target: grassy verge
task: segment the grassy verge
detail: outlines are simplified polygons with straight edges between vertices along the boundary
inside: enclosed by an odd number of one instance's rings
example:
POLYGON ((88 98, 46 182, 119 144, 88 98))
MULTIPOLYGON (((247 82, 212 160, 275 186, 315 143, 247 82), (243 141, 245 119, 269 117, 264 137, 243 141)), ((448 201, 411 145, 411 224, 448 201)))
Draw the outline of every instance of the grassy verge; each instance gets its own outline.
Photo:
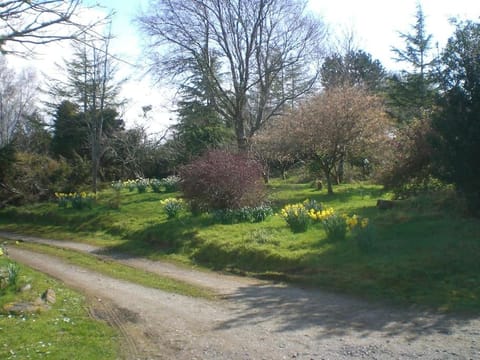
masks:
POLYGON ((101 258, 71 250, 64 249, 46 245, 27 243, 22 243, 15 245, 22 248, 62 258, 69 263, 98 272, 111 277, 136 283, 145 286, 183 295, 202 298, 213 299, 214 295, 212 291, 180 281, 139 269, 128 266, 105 258, 101 258))
MULTIPOLYGON (((116 331, 105 324, 90 318, 86 309, 86 304, 83 296, 65 287, 60 283, 42 274, 32 270, 24 266, 20 266, 19 278, 17 288, 5 290, 0 296, 0 309, 7 303, 19 301, 32 301, 48 288, 54 289, 56 296, 56 302, 50 310, 38 313, 19 315, 11 315, 0 312, 0 330, 1 336, 0 359, 35 359, 46 358, 54 360, 59 359, 118 359, 120 354, 119 343, 120 338, 116 331), (16 289, 26 284, 31 284, 31 290, 20 292, 16 289)), ((4 257, 0 257, 0 268, 6 266, 9 261, 4 257)))
POLYGON ((270 199, 277 212, 284 204, 300 202, 307 198, 314 199, 328 207, 333 206, 339 213, 354 214, 369 218, 374 232, 372 246, 366 251, 359 247, 354 237, 349 235, 345 241, 332 242, 327 240, 325 232, 320 224, 313 225, 306 233, 293 234, 280 216, 274 216, 261 223, 253 224, 247 223, 227 225, 215 223, 208 214, 194 216, 185 212, 177 219, 167 220, 158 201, 172 195, 149 193, 141 194, 122 192, 120 209, 112 210, 104 205, 113 194, 108 192, 102 193, 99 203, 93 210, 75 211, 71 209, 60 209, 53 204, 39 204, 0 211, 0 228, 34 233, 56 238, 65 237, 111 247, 115 250, 156 259, 168 259, 197 264, 211 268, 274 278, 327 288, 372 298, 389 300, 409 304, 418 304, 443 310, 480 311, 480 221, 463 217, 458 211, 454 194, 446 193, 423 196, 396 204, 394 209, 382 211, 375 208, 376 199, 389 197, 378 186, 362 184, 335 187, 336 194, 330 196, 307 185, 274 180, 270 185, 270 199))

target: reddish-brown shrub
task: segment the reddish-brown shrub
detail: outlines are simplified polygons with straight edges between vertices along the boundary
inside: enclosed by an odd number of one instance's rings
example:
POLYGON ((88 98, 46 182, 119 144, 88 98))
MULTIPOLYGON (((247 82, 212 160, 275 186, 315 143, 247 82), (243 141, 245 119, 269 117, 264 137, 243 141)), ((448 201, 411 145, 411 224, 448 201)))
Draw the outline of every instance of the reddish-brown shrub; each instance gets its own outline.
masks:
POLYGON ((247 206, 259 206, 265 199, 265 187, 262 176, 262 167, 257 161, 253 160, 242 154, 235 154, 220 150, 213 150, 189 164, 180 169, 181 186, 185 199, 189 201, 193 210, 213 210, 236 209, 247 206))
POLYGON ((428 119, 415 121, 398 130, 389 142, 391 154, 385 154, 384 163, 379 175, 379 180, 388 190, 392 190, 397 197, 404 197, 429 188, 432 184, 432 149, 429 139, 434 136, 428 119))

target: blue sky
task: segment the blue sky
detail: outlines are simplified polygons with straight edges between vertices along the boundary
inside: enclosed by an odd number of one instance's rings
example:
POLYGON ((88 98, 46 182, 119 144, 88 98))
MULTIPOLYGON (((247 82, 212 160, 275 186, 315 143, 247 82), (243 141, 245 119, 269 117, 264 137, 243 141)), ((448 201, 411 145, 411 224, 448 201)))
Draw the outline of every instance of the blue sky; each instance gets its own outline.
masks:
MULTIPOLYGON (((321 16, 330 27, 332 33, 340 33, 346 29, 354 31, 358 46, 372 54, 374 58, 378 58, 387 68, 395 68, 396 64, 392 61, 390 49, 393 46, 402 46, 397 32, 408 32, 415 18, 417 0, 310 0, 309 5, 312 10, 321 16)), ((475 19, 480 19, 480 0, 422 0, 421 4, 426 16, 427 30, 434 35, 436 39, 442 46, 450 35, 453 29, 449 24, 448 19, 452 17, 475 19)), ((97 3, 108 9, 113 9, 117 12, 114 21, 114 31, 119 37, 124 46, 120 47, 126 55, 135 48, 140 51, 139 31, 133 23, 133 19, 140 11, 148 8, 149 0, 89 0, 90 4, 97 3), (129 50, 129 45, 135 45, 129 50)))

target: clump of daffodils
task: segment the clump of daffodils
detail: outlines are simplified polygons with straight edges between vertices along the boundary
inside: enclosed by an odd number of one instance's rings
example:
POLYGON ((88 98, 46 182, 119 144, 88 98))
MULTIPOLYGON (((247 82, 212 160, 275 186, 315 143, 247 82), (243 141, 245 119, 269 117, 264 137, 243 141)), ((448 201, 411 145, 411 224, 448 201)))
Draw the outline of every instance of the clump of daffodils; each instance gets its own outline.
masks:
POLYGON ((316 220, 316 214, 322 211, 322 205, 314 200, 307 199, 304 202, 295 204, 288 204, 281 210, 279 215, 285 220, 287 224, 293 232, 303 232, 308 229, 312 222, 316 220))
POLYGON ((116 181, 113 181, 111 184, 111 188, 116 192, 120 192, 124 187, 124 183, 120 180, 116 181))
POLYGON ((323 221, 334 215, 335 215, 335 213, 334 209, 330 207, 330 208, 325 209, 316 211, 314 209, 310 209, 309 212, 309 217, 314 221, 323 221))
POLYGON ((84 209, 82 208, 87 208, 91 209, 96 198, 96 194, 92 193, 82 192, 64 193, 56 192, 55 197, 57 201, 59 207, 63 208, 67 208, 70 203, 72 208, 79 210, 84 209))
POLYGON ((311 224, 318 222, 322 224, 328 240, 333 241, 344 240, 349 231, 356 235, 369 227, 369 223, 368 218, 362 218, 357 215, 350 216, 338 214, 332 207, 328 208, 322 208, 322 206, 311 200, 307 200, 302 203, 292 204, 287 205, 281 210, 279 215, 285 220, 287 224, 293 232, 303 232, 307 230, 311 224))
POLYGON ((137 187, 136 180, 128 179, 130 180, 125 180, 123 183, 123 187, 127 188, 129 192, 133 192, 137 187))
POLYGON ((347 230, 347 224, 346 217, 338 214, 335 211, 331 206, 330 208, 322 209, 317 211, 311 210, 309 211, 309 215, 312 220, 321 223, 327 235, 327 239, 331 241, 336 240, 344 240, 346 236, 347 230))
POLYGON ((163 208, 166 214, 168 219, 176 218, 177 217, 184 206, 184 202, 182 199, 174 198, 166 198, 168 199, 161 200, 159 205, 163 206, 163 208))
POLYGON ((349 229, 352 234, 353 239, 355 239, 359 248, 363 252, 367 252, 373 249, 374 245, 375 235, 374 231, 370 225, 368 218, 361 218, 356 215, 351 216, 346 218, 347 225, 349 229))

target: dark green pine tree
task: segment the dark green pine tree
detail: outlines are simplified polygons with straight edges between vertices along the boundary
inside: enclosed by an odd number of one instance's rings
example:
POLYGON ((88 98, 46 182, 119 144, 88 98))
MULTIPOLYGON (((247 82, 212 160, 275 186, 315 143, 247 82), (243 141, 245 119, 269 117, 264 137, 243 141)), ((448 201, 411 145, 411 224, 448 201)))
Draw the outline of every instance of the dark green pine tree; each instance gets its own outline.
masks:
POLYGON ((71 160, 78 156, 83 157, 89 155, 88 144, 88 130, 77 105, 69 101, 65 100, 58 106, 54 115, 53 130, 53 137, 51 145, 52 154, 71 160))
POLYGON ((410 33, 400 33, 400 37, 405 41, 405 48, 392 48, 396 61, 407 65, 407 69, 395 74, 390 78, 389 85, 389 91, 390 107, 394 116, 401 122, 408 122, 415 118, 422 119, 431 111, 437 93, 435 85, 435 71, 438 61, 437 57, 432 55, 432 34, 427 34, 425 18, 421 5, 417 3, 416 21, 410 33))
POLYGON ((440 74, 442 93, 439 103, 439 110, 434 117, 433 126, 439 136, 434 143, 435 149, 437 150, 436 167, 441 177, 454 183, 459 191, 464 194, 471 211, 480 216, 480 169, 479 165, 480 153, 480 23, 469 22, 458 23, 454 34, 449 40, 441 58, 442 70, 440 74))
POLYGON ((178 104, 178 122, 174 128, 175 133, 174 138, 177 150, 177 162, 182 163, 187 163, 192 159, 201 155, 208 150, 220 147, 227 142, 233 140, 233 131, 225 122, 216 109, 215 101, 216 101, 215 91, 216 85, 212 77, 208 76, 209 71, 215 71, 217 67, 214 57, 205 50, 203 59, 192 60, 190 66, 193 74, 190 78, 188 82, 181 87, 182 98, 178 104), (206 71, 206 67, 211 70, 206 71))
POLYGON ((376 92, 381 90, 384 86, 386 75, 386 71, 379 60, 373 60, 371 54, 361 50, 350 50, 344 55, 337 53, 327 57, 324 62, 321 69, 321 80, 322 86, 326 89, 342 86, 360 86, 370 91, 376 92))

